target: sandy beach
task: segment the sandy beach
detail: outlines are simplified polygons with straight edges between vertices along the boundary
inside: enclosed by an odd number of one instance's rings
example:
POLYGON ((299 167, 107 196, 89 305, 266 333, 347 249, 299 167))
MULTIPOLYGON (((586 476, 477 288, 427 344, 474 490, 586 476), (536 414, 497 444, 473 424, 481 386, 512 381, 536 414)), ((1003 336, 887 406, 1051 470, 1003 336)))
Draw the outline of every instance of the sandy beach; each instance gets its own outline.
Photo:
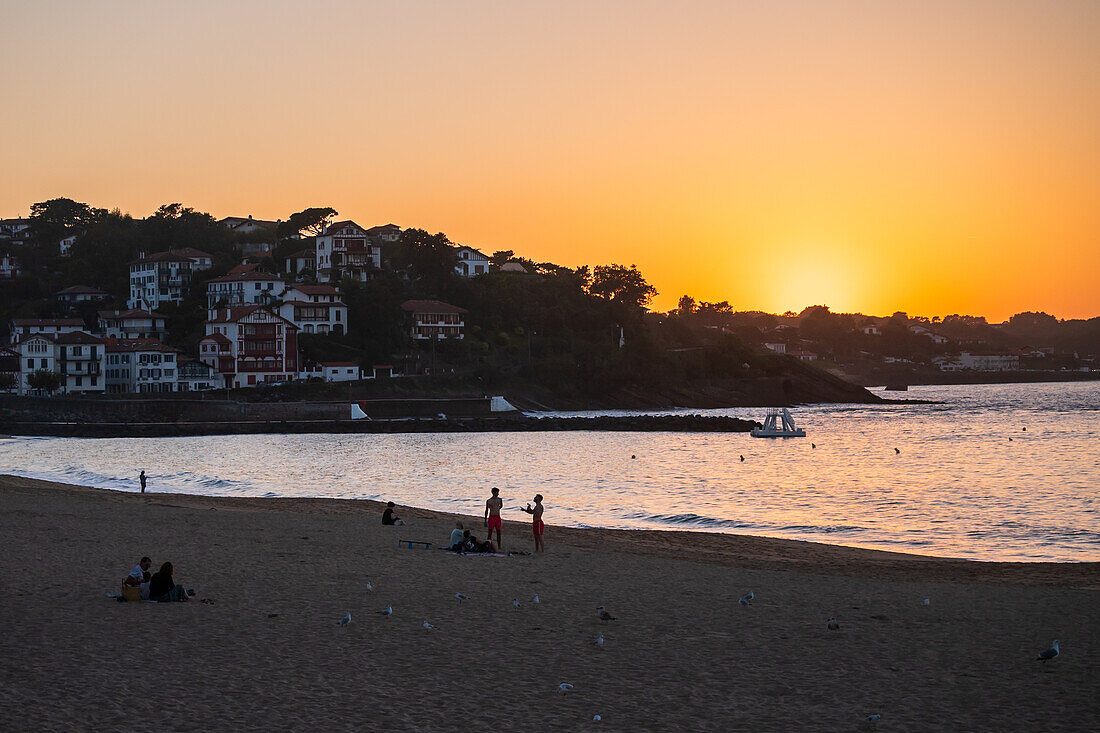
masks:
MULTIPOLYGON (((548 500, 545 556, 468 557, 396 546, 399 537, 443 543, 456 517, 399 506, 408 527, 382 527, 381 505, 369 501, 213 498, 166 494, 139 495, 0 476, 0 525, 5 549, 0 569, 0 725, 5 730, 211 729, 532 730, 1089 730, 1100 726, 1100 564, 976 563, 764 538, 698 533, 554 528, 552 496, 548 500), (142 555, 175 564, 177 581, 214 603, 118 603, 106 597, 142 555), (1034 660, 1057 637, 1063 656, 1047 664, 1034 660), (594 610, 602 604, 618 619, 601 623, 594 610), (746 608, 736 600, 751 589, 756 599, 746 608), (354 621, 343 628, 334 623, 350 610, 354 621), (839 632, 825 628, 832 615, 840 621, 839 632), (568 695, 557 692, 562 681, 575 685, 568 695), (602 632, 602 650, 590 643, 602 632), (389 604, 392 617, 375 615, 389 604)), ((532 549, 528 525, 505 522, 505 549, 532 549)))

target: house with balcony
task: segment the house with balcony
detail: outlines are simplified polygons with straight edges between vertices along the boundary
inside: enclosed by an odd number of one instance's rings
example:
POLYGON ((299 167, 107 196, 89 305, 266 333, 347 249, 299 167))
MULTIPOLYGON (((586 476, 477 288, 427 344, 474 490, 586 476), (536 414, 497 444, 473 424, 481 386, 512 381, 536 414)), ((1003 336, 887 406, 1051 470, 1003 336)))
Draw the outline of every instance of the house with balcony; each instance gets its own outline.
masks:
POLYGON ((101 393, 105 391, 104 376, 104 364, 105 356, 103 339, 82 331, 71 331, 62 333, 36 333, 25 336, 13 348, 20 356, 20 375, 17 388, 20 394, 29 394, 33 392, 29 383, 29 376, 39 370, 52 371, 60 376, 59 393, 70 394, 101 393))
POLYGON ((303 249, 288 255, 284 260, 284 271, 293 278, 298 278, 307 272, 312 273, 316 273, 316 251, 313 249, 303 249))
POLYGON ((128 339, 153 339, 162 340, 167 336, 166 319, 163 315, 145 310, 139 309, 127 310, 104 310, 98 311, 98 331, 106 337, 128 339))
POLYGON ((464 339, 464 316, 468 311, 460 307, 434 300, 408 300, 401 304, 401 308, 408 313, 411 321, 410 334, 414 340, 446 339, 464 339))
POLYGON ((14 318, 9 325, 10 342, 14 344, 31 335, 41 334, 46 335, 56 335, 64 333, 70 333, 85 330, 84 321, 79 318, 14 318))
POLYGON ((221 378, 210 365, 198 360, 177 355, 177 391, 184 392, 204 391, 214 389, 221 385, 221 378))
POLYGON ((348 308, 340 299, 340 291, 331 285, 307 285, 301 284, 288 286, 284 294, 284 300, 278 307, 279 315, 298 326, 300 333, 314 333, 343 335, 347 330, 348 308))
POLYGON ((243 306, 215 309, 205 324, 206 335, 199 341, 199 358, 221 376, 222 386, 243 387, 296 379, 299 371, 299 361, 297 339, 298 327, 280 316, 269 307, 260 305, 243 306))
POLYGON ((141 257, 129 264, 130 296, 126 307, 133 309, 141 308, 153 309, 165 303, 180 303, 189 290, 193 275, 198 268, 194 259, 178 252, 170 251, 141 257))
POLYGON ((315 237, 316 275, 319 282, 338 282, 346 277, 362 281, 368 280, 381 266, 381 245, 373 243, 367 232, 352 221, 341 221, 329 225, 322 234, 315 237))
POLYGON ((257 264, 242 264, 234 267, 228 274, 208 281, 206 292, 208 309, 248 305, 271 305, 278 302, 284 292, 285 284, 280 277, 262 271, 257 264))
POLYGON ((62 306, 71 306, 83 302, 103 300, 110 298, 108 293, 97 288, 81 285, 76 285, 64 289, 55 293, 55 297, 62 306))
POLYGON ((488 256, 476 249, 466 246, 457 247, 456 253, 457 261, 455 268, 457 274, 464 277, 474 277, 488 272, 489 268, 490 260, 488 256))
POLYGON ((375 226, 366 230, 367 235, 371 242, 379 245, 395 243, 399 241, 402 231, 401 227, 391 223, 386 225, 375 226))
POLYGON ((177 362, 179 350, 165 345, 156 339, 143 339, 105 338, 104 343, 106 358, 104 370, 107 393, 160 393, 177 391, 177 362))

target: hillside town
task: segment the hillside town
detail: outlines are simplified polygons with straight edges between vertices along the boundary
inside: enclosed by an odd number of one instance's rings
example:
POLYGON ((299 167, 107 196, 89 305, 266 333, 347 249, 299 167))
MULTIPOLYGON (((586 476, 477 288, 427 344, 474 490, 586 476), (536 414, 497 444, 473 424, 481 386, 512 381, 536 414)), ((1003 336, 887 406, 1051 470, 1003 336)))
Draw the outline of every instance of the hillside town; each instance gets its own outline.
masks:
POLYGON ((276 221, 236 215, 219 220, 176 203, 140 220, 64 198, 33 205, 31 217, 0 220, 0 298, 8 344, 0 348, 0 390, 26 395, 174 393, 455 373, 486 381, 517 374, 549 384, 614 385, 652 381, 659 375, 745 376, 745 369, 767 369, 766 355, 806 362, 863 385, 900 373, 1086 372, 1095 369, 1096 321, 1059 321, 1044 313, 1022 313, 999 325, 974 316, 910 317, 900 312, 888 317, 833 313, 825 305, 782 314, 734 311, 727 303, 698 302, 685 295, 670 313, 650 312, 647 306, 655 292, 634 266, 610 265, 572 269, 526 259, 509 250, 488 255, 474 247, 452 243, 446 236, 389 224, 365 227, 326 208, 310 208, 276 221), (727 350, 728 356, 698 366, 698 350, 727 350))

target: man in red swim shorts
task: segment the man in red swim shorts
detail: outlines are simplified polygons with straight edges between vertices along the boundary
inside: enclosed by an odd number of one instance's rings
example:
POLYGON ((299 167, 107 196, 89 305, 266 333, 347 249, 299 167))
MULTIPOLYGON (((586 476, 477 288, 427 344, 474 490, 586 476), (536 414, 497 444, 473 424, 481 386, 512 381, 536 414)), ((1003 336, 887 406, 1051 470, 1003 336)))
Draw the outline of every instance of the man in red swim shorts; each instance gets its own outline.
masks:
POLYGON ((543 539, 544 527, 544 523, 542 519, 544 508, 542 502, 544 497, 538 493, 534 498, 535 505, 533 509, 530 504, 523 510, 533 516, 532 526, 535 546, 535 552, 545 552, 543 539))
POLYGON ((491 489, 492 497, 486 501, 485 510, 485 525, 487 528, 487 539, 491 541, 494 530, 496 531, 496 548, 499 550, 503 547, 501 534, 502 526, 502 520, 500 514, 503 502, 499 497, 499 489, 495 487, 491 489))

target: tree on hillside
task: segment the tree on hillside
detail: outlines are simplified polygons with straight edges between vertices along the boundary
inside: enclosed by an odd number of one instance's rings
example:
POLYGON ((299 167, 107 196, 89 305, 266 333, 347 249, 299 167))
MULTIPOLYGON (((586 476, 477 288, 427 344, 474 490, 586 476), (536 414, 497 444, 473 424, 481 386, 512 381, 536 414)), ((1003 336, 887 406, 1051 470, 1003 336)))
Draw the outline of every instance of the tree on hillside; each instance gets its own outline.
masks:
POLYGON ((405 271, 409 278, 418 284, 423 295, 442 298, 450 289, 449 284, 455 277, 455 268, 457 264, 457 257, 454 247, 445 234, 441 233, 431 234, 421 229, 406 229, 401 234, 399 241, 394 249, 393 263, 398 268, 405 271))
POLYGON ((595 266, 588 293, 631 309, 643 309, 657 293, 656 289, 649 284, 634 264, 629 267, 617 264, 595 266))
POLYGON ((497 268, 502 266, 515 256, 514 250, 497 250, 489 258, 492 265, 497 268))
POLYGON ((681 315, 689 315, 695 312, 696 308, 696 300, 690 296, 685 294, 679 299, 677 311, 681 315))
POLYGON ((280 239, 291 237, 295 235, 316 236, 321 234, 326 227, 330 225, 334 217, 338 215, 337 211, 330 207, 311 207, 290 215, 286 221, 279 224, 276 233, 280 239))
POLYGON ((147 252, 155 252, 173 249, 193 248, 211 253, 229 256, 233 254, 233 239, 229 230, 208 213, 198 211, 178 203, 173 203, 160 206, 154 214, 138 223, 138 228, 145 245, 143 249, 147 252))
POLYGON ((27 376, 27 381, 28 385, 32 390, 45 392, 51 394, 59 389, 61 385, 61 376, 56 372, 45 369, 38 369, 27 376))
POLYGON ((54 244, 69 234, 81 232, 106 211, 92 208, 86 204, 62 197, 32 204, 30 217, 32 230, 39 244, 54 244))

